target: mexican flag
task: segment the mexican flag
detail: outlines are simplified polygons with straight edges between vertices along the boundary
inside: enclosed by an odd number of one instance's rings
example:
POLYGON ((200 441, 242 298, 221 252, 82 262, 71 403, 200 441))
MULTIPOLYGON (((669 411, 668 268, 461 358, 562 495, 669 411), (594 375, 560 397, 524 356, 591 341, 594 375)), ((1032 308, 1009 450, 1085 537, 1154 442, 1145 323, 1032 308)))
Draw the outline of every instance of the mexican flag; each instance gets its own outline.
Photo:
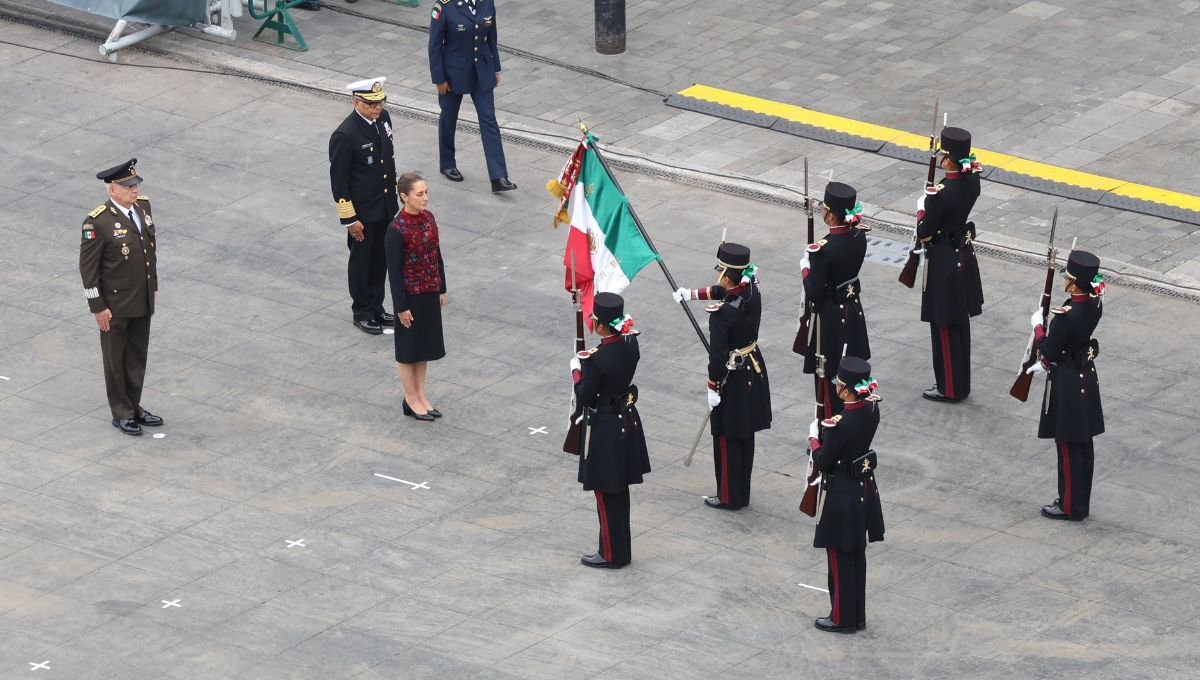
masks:
POLYGON ((628 201, 602 163, 592 145, 596 138, 589 133, 568 162, 559 180, 550 182, 552 194, 561 195, 562 203, 557 221, 568 215, 570 227, 564 257, 566 271, 565 288, 572 290, 571 264, 574 253, 575 278, 580 293, 584 316, 590 329, 594 294, 602 292, 621 293, 641 269, 661 257, 650 247, 635 223, 628 201))

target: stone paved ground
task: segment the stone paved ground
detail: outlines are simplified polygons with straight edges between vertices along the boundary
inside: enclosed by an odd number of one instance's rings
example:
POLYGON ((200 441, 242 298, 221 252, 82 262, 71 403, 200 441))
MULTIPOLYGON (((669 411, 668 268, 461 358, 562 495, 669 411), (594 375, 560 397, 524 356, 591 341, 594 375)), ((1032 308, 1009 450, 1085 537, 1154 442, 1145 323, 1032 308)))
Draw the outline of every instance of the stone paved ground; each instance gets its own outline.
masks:
MULTIPOLYGON (((811 546, 811 521, 797 513, 800 438, 808 420, 808 385, 791 353, 799 248, 793 211, 631 173, 620 177, 680 282, 698 286, 711 278, 711 251, 721 228, 755 248, 768 302, 762 337, 775 388, 776 426, 760 439, 752 507, 736 515, 707 510, 699 500, 714 484, 700 453, 693 469, 680 464, 703 410, 701 349, 658 271, 646 269, 627 293, 645 336, 638 381, 655 470, 634 493, 634 565, 620 572, 596 573, 576 563, 596 542, 593 502, 574 482, 573 460, 559 453, 571 330, 560 265, 564 234, 549 229, 550 202, 540 188, 564 158, 509 143, 509 163, 523 191, 497 198, 485 192, 478 142, 464 138, 464 185, 432 181, 450 278, 449 357, 431 367, 431 394, 447 418, 428 427, 400 417, 389 339, 363 336, 348 325, 343 243, 329 204, 324 144, 346 105, 229 77, 117 66, 42 53, 43 48, 94 58, 95 43, 0 22, 0 48, 0 110, 11 131, 0 142, 0 423, 0 677, 156 679, 522 678, 921 677, 1181 678, 1195 676, 1200 619, 1200 459, 1193 444, 1200 422, 1186 394, 1196 369, 1194 305, 1114 286, 1099 335, 1108 432, 1099 439, 1094 516, 1082 525, 1051 524, 1036 515, 1055 487, 1052 448, 1033 437, 1036 406, 1006 396, 1041 272, 984 259, 989 304, 976 325, 975 392, 962 406, 938 407, 918 397, 929 382, 927 331, 917 321, 916 294, 895 284, 896 270, 872 264, 864 274, 876 374, 883 385, 885 419, 878 438, 888 540, 870 547, 869 631, 853 637, 821 635, 810 626, 828 607, 822 586, 824 561, 811 546), (137 155, 160 221, 162 300, 154 324, 146 405, 167 418, 163 439, 124 437, 108 425, 94 325, 79 294, 76 254, 79 220, 103 195, 94 171, 137 155), (418 491, 375 474, 429 484, 418 491)), ((406 121, 399 149, 402 166, 434 174, 434 128, 406 121)), ((171 66, 131 52, 123 61, 171 66)))
MULTIPOLYGON (((629 3, 629 51, 613 58, 593 53, 591 2, 574 0, 556 3, 500 3, 501 44, 575 67, 595 69, 641 89, 604 80, 523 56, 504 55, 505 83, 496 96, 501 120, 514 135, 526 130, 574 136, 581 116, 610 143, 675 164, 797 187, 802 184, 802 157, 809 156, 814 174, 830 172, 858 187, 870 214, 908 227, 924 171, 917 165, 665 107, 660 96, 698 82, 925 134, 934 94, 953 121, 973 130, 981 147, 1184 192, 1196 192, 1200 127, 1200 62, 1193 45, 1200 23, 1200 2, 1115 2, 1061 3, 979 0, 914 4, 863 0, 698 2, 687 0, 629 3)), ((302 54, 249 40, 258 23, 242 18, 236 44, 194 35, 157 38, 154 43, 175 52, 282 77, 339 86, 346 81, 380 73, 390 78, 393 100, 427 110, 436 109, 428 76, 425 30, 429 3, 415 9, 384 2, 330 2, 324 12, 295 12, 312 49, 302 54)), ((1195 226, 986 182, 975 213, 984 242, 1041 252, 1052 210, 1059 206, 1063 235, 1075 236, 1123 270, 1200 289, 1200 243, 1195 226)), ((63 16, 107 30, 112 25, 36 0, 4 0, 3 5, 63 16)))

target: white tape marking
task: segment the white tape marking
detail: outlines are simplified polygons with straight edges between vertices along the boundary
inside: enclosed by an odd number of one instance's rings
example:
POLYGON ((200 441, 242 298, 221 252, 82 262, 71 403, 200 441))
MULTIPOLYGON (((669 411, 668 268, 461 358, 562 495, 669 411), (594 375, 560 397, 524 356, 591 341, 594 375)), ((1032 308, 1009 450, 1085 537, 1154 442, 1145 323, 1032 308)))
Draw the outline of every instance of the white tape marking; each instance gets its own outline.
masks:
POLYGON ((293 540, 285 540, 288 548, 299 547, 307 547, 305 543, 305 539, 293 540))
POLYGON ((427 482, 416 483, 385 475, 379 473, 375 473, 375 476, 411 486, 413 490, 422 489, 430 489, 427 482))
POLYGON ((547 426, 544 426, 535 428, 533 427, 528 427, 529 431, 529 435, 542 434, 547 434, 547 426))
POLYGON ((165 609, 172 607, 181 607, 181 599, 176 599, 171 601, 165 600, 160 600, 163 604, 162 608, 165 609))
POLYGON ((48 660, 40 663, 28 662, 31 667, 29 671, 35 671, 40 669, 44 669, 49 670, 50 668, 48 660))
POLYGON ((796 585, 801 587, 826 593, 828 594, 829 590, 822 588, 801 583, 797 583, 796 585))

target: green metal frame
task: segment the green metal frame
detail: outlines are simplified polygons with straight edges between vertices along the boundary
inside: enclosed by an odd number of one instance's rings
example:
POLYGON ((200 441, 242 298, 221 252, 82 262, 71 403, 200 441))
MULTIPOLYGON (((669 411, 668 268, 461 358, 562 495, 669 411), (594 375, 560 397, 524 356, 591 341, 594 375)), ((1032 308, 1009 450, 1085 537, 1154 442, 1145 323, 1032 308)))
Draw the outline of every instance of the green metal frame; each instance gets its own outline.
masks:
POLYGON ((254 40, 298 51, 307 51, 308 47, 306 42, 288 10, 307 0, 275 0, 274 8, 260 13, 255 10, 253 0, 247 4, 248 13, 255 19, 264 19, 263 23, 253 37, 254 40), (273 29, 277 34, 274 41, 266 37, 261 37, 262 32, 273 29), (289 44, 284 38, 291 34, 296 44, 289 44))
POLYGON ((402 5, 410 7, 419 7, 419 0, 393 0, 395 5, 402 5))

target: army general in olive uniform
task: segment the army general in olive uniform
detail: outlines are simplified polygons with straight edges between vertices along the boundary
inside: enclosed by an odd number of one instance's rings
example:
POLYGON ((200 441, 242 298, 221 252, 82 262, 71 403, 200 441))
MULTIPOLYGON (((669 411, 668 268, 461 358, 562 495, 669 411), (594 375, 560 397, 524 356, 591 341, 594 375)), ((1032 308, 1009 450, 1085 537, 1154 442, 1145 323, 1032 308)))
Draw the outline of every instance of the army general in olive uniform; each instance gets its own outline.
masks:
POLYGON ((135 171, 136 158, 96 175, 108 184, 109 200, 89 213, 83 221, 80 251, 80 269, 85 297, 99 327, 106 386, 113 426, 130 435, 142 435, 141 426, 160 426, 164 419, 145 410, 140 404, 147 358, 150 326, 157 290, 155 226, 148 197, 137 193, 142 179, 135 171))

